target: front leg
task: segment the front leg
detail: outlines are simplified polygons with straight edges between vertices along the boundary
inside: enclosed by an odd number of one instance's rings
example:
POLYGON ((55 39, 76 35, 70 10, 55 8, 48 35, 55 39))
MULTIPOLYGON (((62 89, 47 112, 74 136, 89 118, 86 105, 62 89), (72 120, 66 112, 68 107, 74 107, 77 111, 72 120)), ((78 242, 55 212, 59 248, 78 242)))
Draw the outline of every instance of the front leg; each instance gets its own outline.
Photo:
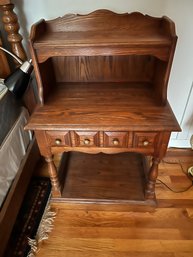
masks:
POLYGON ((57 172, 57 170, 53 160, 53 157, 52 156, 49 156, 45 157, 45 159, 48 165, 48 170, 52 186, 52 193, 53 197, 61 197, 61 191, 59 182, 57 172))
POLYGON ((156 145, 155 144, 154 155, 152 161, 152 165, 149 171, 148 178, 145 191, 145 197, 147 200, 150 199, 155 199, 155 186, 158 174, 158 166, 161 160, 162 160, 166 153, 169 140, 171 132, 161 132, 163 133, 159 133, 159 137, 158 137, 156 145))
POLYGON ((148 199, 155 199, 155 185, 158 174, 158 166, 160 162, 160 159, 158 158, 153 158, 152 165, 149 172, 148 177, 148 179, 145 191, 145 198, 148 199))
POLYGON ((45 159, 48 165, 48 170, 52 186, 52 195, 55 197, 61 197, 61 189, 59 181, 58 176, 57 170, 53 160, 52 151, 51 153, 51 148, 48 143, 45 131, 35 131, 35 134, 40 151, 41 154, 45 159))

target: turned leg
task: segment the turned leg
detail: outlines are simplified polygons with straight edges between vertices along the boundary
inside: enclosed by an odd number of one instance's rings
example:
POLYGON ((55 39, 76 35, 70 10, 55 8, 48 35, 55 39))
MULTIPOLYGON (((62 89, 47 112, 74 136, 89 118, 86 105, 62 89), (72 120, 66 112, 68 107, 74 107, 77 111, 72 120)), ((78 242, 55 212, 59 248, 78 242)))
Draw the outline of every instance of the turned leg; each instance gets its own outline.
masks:
MULTIPOLYGON (((12 50, 12 52, 18 56, 23 61, 27 59, 27 57, 24 49, 21 42, 23 38, 22 37, 19 33, 19 25, 17 16, 14 11, 14 4, 8 3, 3 4, 2 2, 7 2, 5 1, 0 1, 0 9, 1 9, 2 13, 2 21, 4 25, 5 31, 6 31, 8 35, 7 38, 9 43, 10 43, 12 50)), ((15 64, 18 66, 18 63, 15 64)))
POLYGON ((52 186, 52 195, 55 197, 61 197, 61 193, 60 186, 57 173, 57 170, 53 160, 52 156, 48 156, 50 157, 45 157, 45 159, 48 164, 48 170, 52 186))
POLYGON ((148 179, 145 192, 145 198, 148 199, 154 199, 155 197, 155 185, 158 174, 158 166, 160 162, 160 159, 158 158, 153 158, 152 165, 151 167, 148 175, 148 179))

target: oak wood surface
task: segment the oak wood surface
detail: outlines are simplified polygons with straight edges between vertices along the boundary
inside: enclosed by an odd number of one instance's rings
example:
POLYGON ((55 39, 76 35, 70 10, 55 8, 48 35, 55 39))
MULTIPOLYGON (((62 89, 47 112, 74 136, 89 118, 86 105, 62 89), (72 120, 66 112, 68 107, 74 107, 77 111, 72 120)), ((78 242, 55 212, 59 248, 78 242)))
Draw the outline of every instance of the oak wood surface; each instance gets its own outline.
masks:
MULTIPOLYGON (((64 17, 49 21, 41 20, 32 26, 30 37, 30 45, 31 53, 34 64, 38 84, 40 101, 43 105, 46 94, 45 92, 48 84, 41 79, 45 75, 41 71, 41 65, 45 66, 45 62, 53 58, 74 57, 76 61, 78 57, 93 58, 97 63, 97 57, 103 57, 114 56, 118 57, 123 56, 124 61, 120 65, 120 78, 122 74, 121 70, 128 66, 128 55, 132 56, 134 60, 148 55, 157 59, 156 64, 159 59, 160 65, 163 70, 162 76, 155 75, 156 86, 155 88, 157 100, 160 104, 165 104, 167 99, 167 85, 172 62, 177 38, 175 31, 175 25, 168 17, 157 18, 144 15, 140 13, 122 14, 117 14, 107 10, 98 10, 87 15, 65 15, 64 17)), ((133 67, 129 73, 128 82, 133 78, 131 74, 135 74, 136 66, 135 61, 132 61, 133 67)), ((63 65, 58 63, 54 69, 58 78, 57 70, 60 70, 63 65)), ((93 63, 85 64, 81 63, 79 66, 86 66, 85 71, 93 63)), ((73 67, 72 61, 69 67, 73 67)), ((103 66, 104 62, 101 62, 101 67, 103 66)), ((49 76, 52 72, 49 69, 49 76)), ((149 62, 147 57, 147 66, 149 62)), ((96 80, 99 79, 95 76, 96 80)), ((99 73, 97 73, 99 78, 99 73)))
POLYGON ((132 201, 145 201, 145 194, 144 196, 145 189, 144 187, 145 183, 144 163, 143 156, 139 154, 126 153, 111 155, 98 154, 93 157, 92 155, 82 153, 70 152, 67 157, 66 163, 61 172, 67 173, 63 183, 64 183, 62 195, 62 201, 66 199, 68 201, 97 202, 119 202, 123 201, 127 202, 132 201))
POLYGON ((169 131, 177 131, 180 129, 178 124, 169 105, 163 106, 157 105, 151 90, 151 85, 147 84, 138 83, 102 83, 73 83, 63 83, 54 88, 46 103, 42 106, 37 107, 34 113, 31 117, 29 123, 26 128, 29 129, 39 130, 44 129, 79 129, 77 130, 86 129, 86 130, 93 129, 98 130, 102 129, 131 130, 137 130, 141 131, 145 130, 154 131, 164 130, 169 131))
POLYGON ((147 53, 154 51, 155 55, 164 60, 168 59, 169 57, 167 49, 162 46, 170 46, 172 43, 172 37, 175 38, 175 28, 173 23, 168 19, 154 18, 140 13, 122 14, 116 14, 107 10, 101 10, 88 14, 90 15, 69 15, 50 21, 42 21, 38 27, 34 26, 32 27, 31 38, 32 42, 35 41, 34 46, 38 51, 38 58, 45 60, 48 56, 65 55, 96 55, 97 51, 97 48, 100 48, 100 55, 115 54, 125 54, 124 47, 126 47, 126 51, 130 53, 147 53), (47 33, 41 33, 44 29, 47 33), (49 51, 44 51, 48 47, 49 51), (155 50, 157 46, 158 51, 155 50), (63 26, 64 23, 67 26, 63 26))
POLYGON ((157 36, 153 37, 139 37, 139 39, 136 39, 135 35, 131 37, 132 36, 126 36, 123 39, 123 35, 127 35, 126 32, 117 32, 117 40, 112 36, 108 32, 99 37, 92 33, 84 32, 83 31, 79 37, 77 32, 65 33, 66 34, 57 33, 53 33, 46 35, 46 37, 42 39, 42 41, 37 42, 34 46, 38 54, 38 60, 41 62, 46 60, 51 56, 88 56, 105 55, 103 56, 112 55, 141 54, 145 55, 154 53, 153 54, 162 60, 168 60, 169 56, 168 56, 170 41, 167 40, 167 38, 157 36), (123 41, 119 41, 121 37, 123 41), (71 38, 71 40, 68 39, 71 38))
MULTIPOLYGON (((193 236, 192 232, 193 226, 193 207, 193 188, 183 193, 173 193, 161 184, 157 182, 156 187, 158 208, 144 211, 140 206, 135 207, 122 204, 116 204, 112 205, 65 203, 57 203, 51 202, 52 210, 56 212, 56 218, 54 222, 54 227, 47 240, 40 244, 37 256, 68 257, 89 257, 93 256, 102 257, 124 257, 128 256, 141 257, 191 257, 193 252, 193 236)), ((168 153, 159 166, 159 178, 175 190, 182 190, 189 186, 191 182, 184 173, 193 163, 192 154, 192 150, 176 149, 169 149, 168 153)), ((41 167, 41 172, 46 173, 47 170, 45 166, 41 167)), ((60 158, 56 155, 56 164, 60 158)))
POLYGON ((155 64, 157 60, 155 57, 148 55, 143 56, 137 55, 130 55, 126 56, 80 56, 72 57, 74 56, 66 57, 52 57, 52 63, 55 75, 56 82, 129 82, 148 82, 150 83, 154 80, 155 64))
MULTIPOLYGON (((147 175, 147 180, 143 185, 145 189, 145 200, 153 200, 155 196, 155 184, 158 173, 158 166, 166 151, 171 131, 181 131, 167 100, 167 86, 177 38, 174 24, 168 17, 156 18, 139 13, 123 14, 117 14, 107 10, 99 10, 86 15, 69 15, 49 21, 42 20, 32 26, 30 38, 30 47, 37 81, 40 104, 34 112, 26 128, 35 131, 41 153, 46 159, 53 188, 53 196, 62 196, 62 184, 57 174, 57 170, 54 164, 52 155, 56 153, 75 151, 84 153, 96 154, 101 152, 110 154, 121 153, 125 156, 124 152, 136 152, 153 157, 151 166, 147 175)), ((113 162, 113 156, 109 157, 113 162)))

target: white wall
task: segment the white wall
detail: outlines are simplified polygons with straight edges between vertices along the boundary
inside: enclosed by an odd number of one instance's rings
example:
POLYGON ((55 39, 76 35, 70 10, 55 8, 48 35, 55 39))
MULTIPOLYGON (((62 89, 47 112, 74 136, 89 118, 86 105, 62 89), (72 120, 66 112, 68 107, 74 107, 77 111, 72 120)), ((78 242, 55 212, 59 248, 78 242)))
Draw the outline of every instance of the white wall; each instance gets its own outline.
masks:
POLYGON ((160 16, 163 11, 165 3, 165 0, 144 0, 146 1, 138 0, 118 0, 120 1, 114 0, 73 0, 75 1, 69 0, 32 0, 34 1, 26 0, 12 0, 19 8, 24 14, 25 12, 27 29, 30 29, 31 24, 42 18, 48 19, 52 19, 57 17, 62 16, 67 13, 77 13, 84 14, 93 11, 97 9, 109 9, 113 11, 120 12, 126 12, 139 11, 145 13, 151 14, 156 16, 160 16))
POLYGON ((178 36, 178 40, 173 63, 169 84, 168 97, 170 103, 177 118, 180 123, 182 128, 182 132, 178 133, 173 133, 172 140, 170 140, 170 145, 178 147, 190 147, 189 140, 190 137, 193 133, 193 128, 192 124, 193 118, 193 94, 192 90, 193 82, 193 22, 193 0, 187 0, 183 1, 179 0, 167 0, 165 3, 165 14, 171 18, 175 22, 176 26, 176 31, 178 36))
POLYGON ((32 24, 42 18, 47 19, 52 19, 67 13, 78 13, 83 14, 88 13, 97 9, 109 9, 118 13, 138 11, 154 16, 161 16, 166 15, 173 19, 176 25, 178 40, 173 66, 169 83, 168 98, 175 114, 182 127, 182 133, 173 133, 170 142, 170 146, 183 147, 189 147, 189 139, 193 131, 192 121, 193 111, 193 93, 191 93, 191 88, 193 80, 193 31, 192 27, 193 21, 193 17, 192 13, 193 7, 193 0, 188 0, 184 1, 180 0, 121 0, 114 0, 62 0, 13 0, 17 7, 16 11, 18 13, 24 39, 28 37, 30 28, 32 24))
POLYGON ((155 16, 160 16, 163 12, 166 0, 128 0, 73 0, 40 0, 14 0, 11 2, 15 3, 16 9, 17 14, 18 14, 21 26, 21 31, 25 39, 28 37, 31 25, 42 18, 47 19, 53 19, 59 16, 69 13, 75 13, 84 14, 88 13, 97 9, 109 9, 116 12, 120 13, 137 11, 155 16))

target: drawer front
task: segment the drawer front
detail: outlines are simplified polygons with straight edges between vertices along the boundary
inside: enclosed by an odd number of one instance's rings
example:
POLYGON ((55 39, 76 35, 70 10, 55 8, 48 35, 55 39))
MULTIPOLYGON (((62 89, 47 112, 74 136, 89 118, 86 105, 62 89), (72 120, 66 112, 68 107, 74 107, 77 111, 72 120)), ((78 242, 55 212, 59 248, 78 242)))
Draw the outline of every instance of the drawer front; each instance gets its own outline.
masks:
POLYGON ((71 146, 71 142, 70 133, 69 131, 46 131, 46 134, 49 145, 54 146, 71 146))
POLYGON ((128 132, 104 132, 104 147, 120 147, 124 148, 128 147, 128 132))
POLYGON ((134 132, 134 134, 133 147, 138 148, 153 148, 156 142, 158 137, 158 133, 150 132, 134 132))
POLYGON ((95 132, 91 131, 92 132, 88 131, 76 131, 74 132, 75 140, 75 146, 80 147, 96 147, 100 146, 100 136, 99 132, 93 131, 95 132))
POLYGON ((48 143, 51 146, 85 147, 96 147, 125 148, 132 147, 134 148, 153 149, 157 141, 159 134, 158 132, 129 132, 107 131, 104 132, 94 131, 46 131, 46 135, 48 143))

